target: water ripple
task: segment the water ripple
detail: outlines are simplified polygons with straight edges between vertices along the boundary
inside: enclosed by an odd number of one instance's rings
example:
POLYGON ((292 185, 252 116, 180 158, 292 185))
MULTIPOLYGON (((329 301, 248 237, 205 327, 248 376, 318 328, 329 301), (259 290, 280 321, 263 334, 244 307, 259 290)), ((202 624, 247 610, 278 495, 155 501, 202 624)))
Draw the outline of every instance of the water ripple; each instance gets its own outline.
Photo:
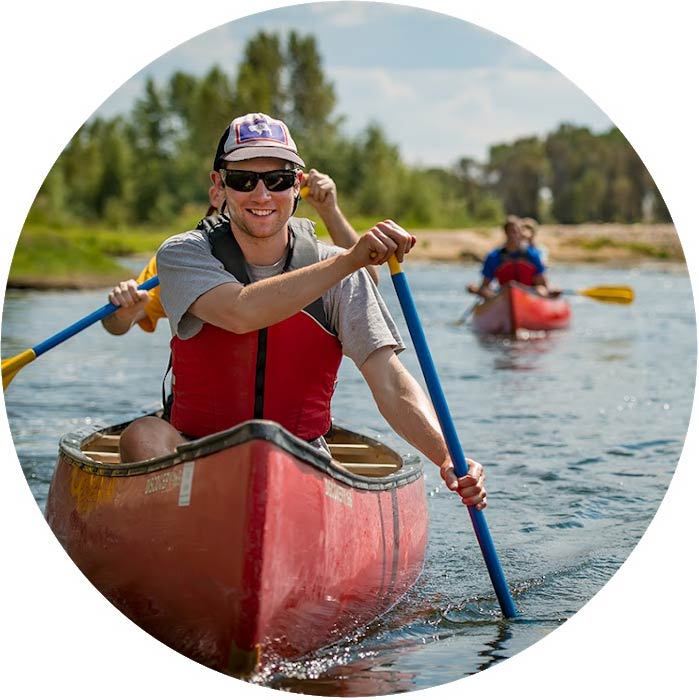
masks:
MULTIPOLYGON (((566 332, 525 342, 477 338, 468 326, 449 323, 462 315, 468 301, 463 298, 464 275, 478 276, 478 267, 415 264, 410 283, 427 320, 426 332, 467 455, 486 465, 489 505, 486 513, 492 536, 521 617, 514 621, 503 620, 468 512, 445 487, 433 465, 425 464, 430 527, 424 574, 414 588, 385 616, 338 643, 298 661, 275 661, 250 681, 268 687, 311 695, 367 696, 407 692, 446 683, 486 668, 533 644, 577 612, 618 569, 649 525, 672 477, 685 438, 692 404, 696 366, 696 336, 691 287, 687 274, 636 273, 629 270, 594 269, 595 284, 634 284, 638 302, 621 316, 615 309, 576 300, 572 327, 566 332), (654 293, 669 278, 673 284, 672 296, 654 293)), ((161 380, 168 356, 169 331, 162 323, 154 335, 134 331, 117 340, 95 327, 82 333, 81 340, 49 352, 23 371, 5 397, 11 430, 22 468, 37 503, 45 503, 60 435, 112 413, 131 414, 159 400, 161 380)), ((105 303, 103 289, 93 293, 8 293, 3 314, 3 356, 10 356, 105 303)), ((389 430, 356 366, 344 361, 332 409, 338 422, 384 440, 404 454, 416 451, 389 430)), ((388 286, 383 293, 408 347, 400 358, 415 376, 422 377, 398 303, 388 286)), ((555 282, 572 289, 590 286, 590 268, 556 267, 555 282)))

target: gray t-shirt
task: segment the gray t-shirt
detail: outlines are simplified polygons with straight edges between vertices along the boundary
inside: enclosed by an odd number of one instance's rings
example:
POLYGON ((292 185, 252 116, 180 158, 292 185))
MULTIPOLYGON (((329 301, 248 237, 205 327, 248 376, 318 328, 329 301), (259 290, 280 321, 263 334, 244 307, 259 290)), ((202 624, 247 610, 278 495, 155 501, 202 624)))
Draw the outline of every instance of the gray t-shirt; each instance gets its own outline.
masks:
MULTIPOLYGON (((161 300, 168 317, 172 332, 183 339, 191 338, 201 330, 204 322, 187 311, 197 298, 221 284, 239 282, 212 253, 207 235, 199 229, 172 236, 162 244, 157 254, 157 267, 161 291, 161 300)), ((373 281, 363 267, 345 278, 322 296, 323 306, 330 325, 342 345, 343 353, 360 367, 375 350, 390 345, 397 353, 405 348, 395 324, 373 281)), ((284 268, 286 255, 272 266, 247 265, 248 274, 252 282, 279 274, 284 268)), ((323 260, 340 253, 344 249, 318 241, 319 259, 323 260)))

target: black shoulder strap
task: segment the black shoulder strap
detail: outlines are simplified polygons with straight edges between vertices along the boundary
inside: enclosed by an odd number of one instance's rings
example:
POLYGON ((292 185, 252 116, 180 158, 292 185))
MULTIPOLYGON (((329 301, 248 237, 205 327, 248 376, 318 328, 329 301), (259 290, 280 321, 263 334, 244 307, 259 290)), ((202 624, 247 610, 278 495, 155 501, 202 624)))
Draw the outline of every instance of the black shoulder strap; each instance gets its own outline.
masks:
POLYGON ((236 279, 246 286, 250 281, 247 271, 243 254, 237 241, 231 232, 229 220, 225 217, 220 217, 222 219, 215 226, 208 230, 204 229, 207 232, 212 249, 212 253, 236 279))
MULTIPOLYGON (((292 262, 294 268, 298 268, 313 264, 319 261, 318 239, 315 235, 313 223, 309 219, 291 218, 289 224, 294 242, 292 262)), ((319 297, 304 308, 305 311, 329 332, 333 333, 323 305, 322 298, 319 297)))
POLYGON ((207 216, 200 220, 197 225, 196 228, 201 231, 208 232, 212 230, 223 222, 229 220, 223 215, 218 213, 214 213, 207 216))
POLYGON ((319 262, 318 240, 315 235, 313 223, 309 219, 291 218, 289 221, 289 226, 293 243, 293 252, 291 261, 291 265, 296 269, 319 262))

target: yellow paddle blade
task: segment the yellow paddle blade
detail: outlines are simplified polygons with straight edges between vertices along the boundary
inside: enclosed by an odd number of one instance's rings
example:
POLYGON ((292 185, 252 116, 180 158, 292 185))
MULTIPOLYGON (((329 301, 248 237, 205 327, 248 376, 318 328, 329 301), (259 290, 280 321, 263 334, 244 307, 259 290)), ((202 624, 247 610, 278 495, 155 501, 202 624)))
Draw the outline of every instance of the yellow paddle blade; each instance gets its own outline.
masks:
POLYGON ((35 359, 36 355, 34 350, 30 348, 15 356, 6 360, 2 360, 1 368, 2 372, 3 389, 6 389, 15 376, 23 367, 31 362, 35 359))
POLYGON ((577 290, 577 294, 589 297, 604 303, 631 304, 634 299, 634 291, 631 287, 625 286, 601 286, 582 290, 577 290))

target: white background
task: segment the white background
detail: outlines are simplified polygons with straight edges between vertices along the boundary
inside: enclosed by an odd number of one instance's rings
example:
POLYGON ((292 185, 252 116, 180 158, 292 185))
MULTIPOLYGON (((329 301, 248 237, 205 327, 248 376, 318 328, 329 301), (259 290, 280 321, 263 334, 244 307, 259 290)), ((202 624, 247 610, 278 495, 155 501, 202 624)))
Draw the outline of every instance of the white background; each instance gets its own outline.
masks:
MULTIPOLYGON (((668 1, 657 3, 513 1, 411 2, 413 6, 446 12, 501 34, 552 64, 592 98, 624 132, 647 166, 669 205, 695 279, 697 268, 694 165, 697 156, 696 33, 691 3, 668 1)), ((2 560, 0 612, 3 659, 0 690, 3 696, 39 697, 43 694, 100 699, 149 696, 229 698, 242 692, 257 697, 276 693, 215 674, 161 646, 115 612, 70 563, 45 524, 21 472, 4 415, 0 427, 2 447, 0 529, 2 560)), ((699 619, 696 608, 697 518, 696 415, 677 472, 650 529, 619 572, 583 610, 544 640, 495 668, 421 695, 480 693, 492 698, 583 698, 687 696, 684 687, 696 687, 693 671, 699 619)), ((38 188, 66 142, 99 104, 139 69, 182 41, 243 14, 224 3, 131 2, 103 3, 72 0, 60 1, 4 4, 0 28, 3 104, 0 126, 0 192, 4 222, 0 273, 4 283, 15 241, 38 188)), ((289 3, 257 1, 256 12, 289 3)))

